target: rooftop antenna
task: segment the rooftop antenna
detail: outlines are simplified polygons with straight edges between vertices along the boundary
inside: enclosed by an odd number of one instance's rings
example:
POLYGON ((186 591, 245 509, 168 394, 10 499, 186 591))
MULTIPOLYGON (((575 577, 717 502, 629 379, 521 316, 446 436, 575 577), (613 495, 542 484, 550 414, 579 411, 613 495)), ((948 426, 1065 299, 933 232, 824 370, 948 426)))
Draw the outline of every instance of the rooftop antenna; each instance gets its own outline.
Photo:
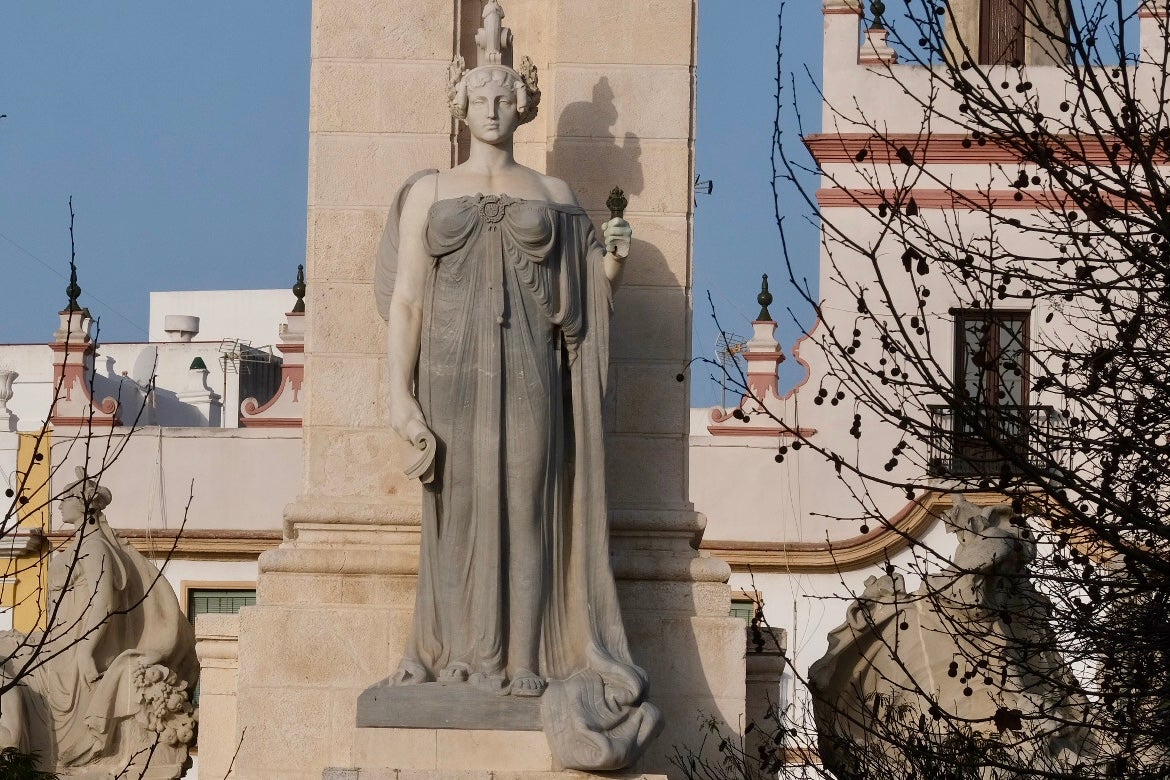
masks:
POLYGON ((249 342, 230 338, 223 338, 217 350, 220 354, 219 360, 222 370, 222 398, 227 399, 228 372, 238 373, 238 365, 241 359, 243 347, 249 346, 249 342))
POLYGON ((739 366, 739 357, 745 350, 748 339, 733 333, 722 332, 716 341, 716 361, 721 369, 721 408, 726 409, 727 404, 726 400, 727 380, 729 373, 729 366, 739 366))
POLYGON ((709 179, 701 179, 700 175, 696 173, 693 183, 693 187, 694 197, 693 196, 694 205, 697 209, 699 195, 711 195, 713 192, 714 181, 709 179))

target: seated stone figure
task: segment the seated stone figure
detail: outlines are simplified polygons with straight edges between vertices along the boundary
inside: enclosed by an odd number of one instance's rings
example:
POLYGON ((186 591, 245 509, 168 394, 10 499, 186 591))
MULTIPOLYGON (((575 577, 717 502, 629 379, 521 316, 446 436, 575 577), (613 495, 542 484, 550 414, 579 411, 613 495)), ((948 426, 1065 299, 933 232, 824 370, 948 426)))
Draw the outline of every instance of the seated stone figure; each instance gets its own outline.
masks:
POLYGON ((163 780, 180 777, 188 762, 188 748, 194 739, 195 713, 189 697, 198 677, 193 628, 180 611, 174 592, 155 566, 113 532, 103 514, 113 495, 78 468, 78 480, 68 487, 60 503, 61 519, 77 528, 68 544, 54 554, 49 567, 48 629, 28 635, 10 631, 0 639, 0 685, 15 681, 0 700, 0 746, 37 751, 45 768, 69 777, 103 780, 118 776, 163 780))
POLYGON ((1029 567, 1036 557, 1036 545, 1026 522, 1007 504, 980 508, 957 496, 954 509, 943 518, 959 542, 948 567, 927 577, 915 593, 908 592, 901 574, 868 578, 864 593, 846 609, 846 622, 830 633, 828 653, 808 669, 821 758, 838 778, 870 777, 867 761, 874 758, 887 770, 905 760, 902 746, 916 739, 941 739, 949 733, 964 733, 972 742, 1017 751, 1016 764, 1056 770, 1092 750, 1093 736, 1082 726, 1085 697, 1058 652, 1050 624, 1051 603, 1033 584, 1029 567))

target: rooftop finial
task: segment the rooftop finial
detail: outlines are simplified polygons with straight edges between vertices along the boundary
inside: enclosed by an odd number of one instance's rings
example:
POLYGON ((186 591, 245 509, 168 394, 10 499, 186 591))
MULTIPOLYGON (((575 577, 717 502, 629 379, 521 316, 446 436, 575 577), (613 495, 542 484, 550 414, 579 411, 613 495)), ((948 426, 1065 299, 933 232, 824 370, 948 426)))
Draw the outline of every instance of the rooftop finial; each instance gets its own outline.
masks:
POLYGON ((882 0, 874 0, 871 4, 871 10, 873 17, 872 23, 870 29, 885 29, 884 14, 886 9, 885 4, 882 0))
POLYGON ((72 204, 71 195, 68 202, 70 220, 69 225, 69 230, 71 246, 70 265, 70 282, 66 289, 68 303, 65 312, 74 312, 83 311, 78 301, 82 291, 78 283, 77 275, 75 235, 74 231, 75 223, 75 214, 72 204))
POLYGON ((307 289, 306 286, 303 265, 298 265, 297 280, 291 289, 297 299, 291 313, 303 313, 305 310, 305 303, 304 298, 307 289))
POLYGON ((773 319, 768 308, 773 301, 773 297, 769 291, 768 280, 768 275, 763 273, 762 280, 761 291, 757 297, 757 301, 762 307, 759 315, 757 321, 768 321, 773 319))
POLYGON ((82 291, 78 283, 77 274, 77 269, 74 261, 71 258, 70 267, 70 282, 66 289, 68 300, 66 311, 73 312, 82 310, 78 300, 82 291))

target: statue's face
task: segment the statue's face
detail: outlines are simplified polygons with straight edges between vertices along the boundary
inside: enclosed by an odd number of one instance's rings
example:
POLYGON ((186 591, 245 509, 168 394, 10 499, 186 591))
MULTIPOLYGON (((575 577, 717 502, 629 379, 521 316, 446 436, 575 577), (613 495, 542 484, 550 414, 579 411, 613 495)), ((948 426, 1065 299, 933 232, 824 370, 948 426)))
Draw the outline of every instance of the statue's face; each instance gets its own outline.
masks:
POLYGON ((518 109, 515 92, 504 85, 491 81, 481 86, 472 88, 468 91, 468 108, 466 122, 473 137, 488 144, 496 144, 511 138, 519 124, 521 116, 518 109))
POLYGON ((78 525, 84 518, 84 505, 82 500, 75 496, 70 496, 63 499, 60 503, 60 512, 62 520, 66 523, 72 525, 78 525))

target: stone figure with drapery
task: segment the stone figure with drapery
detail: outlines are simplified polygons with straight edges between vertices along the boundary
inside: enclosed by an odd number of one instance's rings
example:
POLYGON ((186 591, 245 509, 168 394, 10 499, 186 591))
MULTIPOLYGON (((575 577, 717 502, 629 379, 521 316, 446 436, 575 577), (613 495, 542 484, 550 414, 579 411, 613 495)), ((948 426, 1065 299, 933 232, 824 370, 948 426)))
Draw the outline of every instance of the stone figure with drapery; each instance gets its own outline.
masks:
POLYGON ((26 636, 12 631, 0 636, 0 658, 6 658, 1 673, 20 682, 0 699, 0 746, 36 751, 45 766, 67 777, 101 779, 126 776, 157 780, 179 777, 188 766, 188 749, 194 741, 196 715, 189 696, 199 678, 193 627, 180 610, 173 590, 157 568, 113 531, 103 514, 113 495, 78 466, 78 479, 64 491, 59 507, 62 521, 75 528, 68 543, 53 554, 49 567, 48 629, 26 636))
POLYGON ((515 163, 511 146, 514 129, 535 116, 540 96, 534 67, 525 57, 518 70, 510 67, 510 36, 497 0, 488 0, 478 37, 479 66, 467 72, 460 57, 451 67, 451 111, 470 127, 469 160, 447 172, 423 171, 406 181, 388 218, 377 262, 375 285, 380 311, 387 318, 392 428, 419 449, 419 461, 408 472, 424 481, 420 571, 412 635, 393 681, 397 685, 425 684, 464 685, 502 695, 541 698, 542 722, 555 756, 568 768, 607 769, 629 765, 658 729, 661 716, 646 700, 649 683, 630 657, 608 557, 603 411, 608 365, 610 310, 630 244, 631 228, 620 216, 603 225, 603 245, 568 184, 515 163))

